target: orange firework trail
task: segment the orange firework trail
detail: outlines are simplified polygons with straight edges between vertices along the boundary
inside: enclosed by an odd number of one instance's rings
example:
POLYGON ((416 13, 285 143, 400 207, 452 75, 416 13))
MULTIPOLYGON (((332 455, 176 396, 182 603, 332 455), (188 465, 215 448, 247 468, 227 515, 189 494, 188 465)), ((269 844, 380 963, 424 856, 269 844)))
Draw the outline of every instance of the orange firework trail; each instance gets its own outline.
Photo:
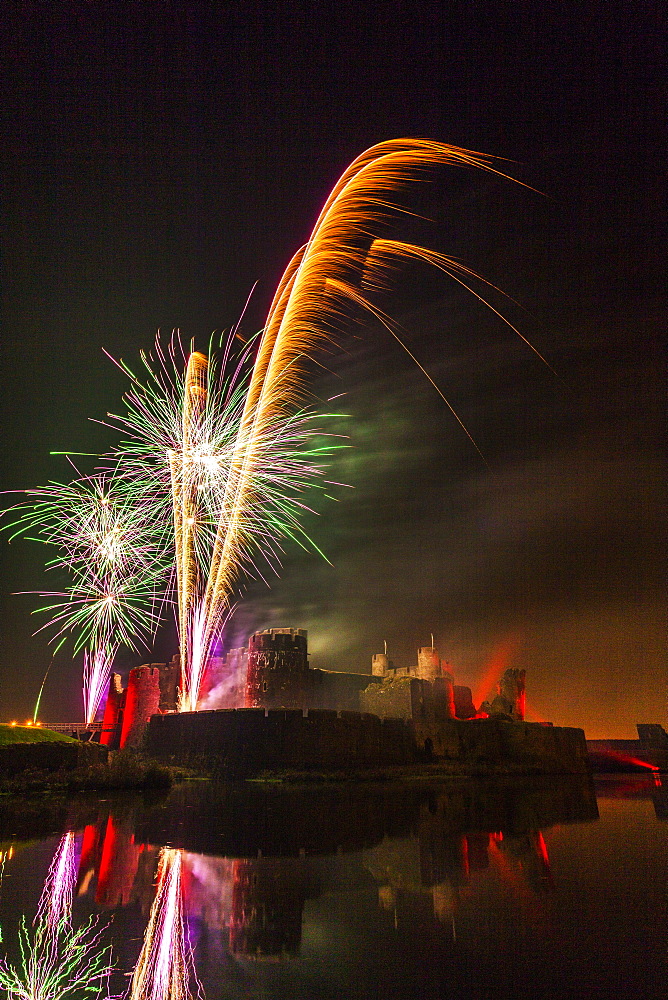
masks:
POLYGON ((204 666, 197 640, 200 631, 198 609, 196 605, 198 566, 195 549, 198 509, 197 483, 192 474, 191 452, 201 436, 201 426, 206 412, 208 359, 202 354, 194 351, 188 358, 185 378, 182 425, 182 450, 178 453, 170 450, 169 457, 172 487, 177 576, 179 627, 183 659, 190 669, 184 674, 188 684, 182 688, 183 707, 195 710, 204 666))
POLYGON ((271 305, 259 347, 231 460, 202 610, 202 654, 205 659, 232 603, 232 593, 242 560, 240 556, 248 547, 245 511, 253 504, 253 489, 272 428, 300 405, 304 396, 304 375, 316 348, 335 336, 352 302, 382 319, 380 312, 357 289, 371 252, 375 279, 388 270, 390 258, 415 255, 437 265, 462 282, 461 274, 474 275, 445 257, 415 246, 376 239, 380 226, 402 210, 396 201, 396 194, 408 183, 423 177, 426 169, 438 164, 479 168, 499 174, 488 156, 426 140, 401 139, 384 142, 367 150, 348 167, 327 199, 307 244, 294 255, 280 282, 271 305))

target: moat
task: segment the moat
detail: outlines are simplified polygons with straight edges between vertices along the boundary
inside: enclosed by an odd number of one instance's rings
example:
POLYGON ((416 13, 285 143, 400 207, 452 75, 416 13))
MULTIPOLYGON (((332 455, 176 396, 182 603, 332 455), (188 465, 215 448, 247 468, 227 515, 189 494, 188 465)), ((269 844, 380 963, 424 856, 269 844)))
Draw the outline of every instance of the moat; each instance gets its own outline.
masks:
MULTIPOLYGON (((204 781, 179 784, 167 794, 86 796, 62 802, 0 800, 2 954, 15 966, 20 960, 17 931, 22 913, 30 926, 39 907, 50 865, 67 849, 72 896, 71 925, 76 929, 92 914, 99 914, 102 936, 96 948, 112 943, 111 995, 128 992, 141 954, 146 955, 151 911, 169 922, 169 909, 156 898, 176 872, 182 906, 181 945, 192 952, 201 994, 209 1000, 233 997, 293 998, 468 997, 657 997, 665 995, 665 889, 668 872, 668 791, 658 776, 599 779, 565 776, 289 786, 259 782, 227 784, 204 781)), ((168 936, 169 946, 153 943, 163 956, 178 949, 178 920, 168 936)), ((52 884, 50 906, 63 893, 52 884)))

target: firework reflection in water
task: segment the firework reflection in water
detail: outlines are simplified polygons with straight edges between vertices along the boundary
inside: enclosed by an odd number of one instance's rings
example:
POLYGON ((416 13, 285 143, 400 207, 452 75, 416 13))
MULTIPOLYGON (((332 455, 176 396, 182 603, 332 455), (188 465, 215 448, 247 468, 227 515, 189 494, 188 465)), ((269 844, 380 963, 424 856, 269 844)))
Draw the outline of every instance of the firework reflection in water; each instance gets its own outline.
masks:
POLYGON ((186 941, 181 873, 182 867, 182 855, 179 849, 162 848, 159 859, 157 892, 152 906, 141 952, 132 978, 129 1000, 190 1000, 203 995, 196 975, 191 949, 186 941))
POLYGON ((71 832, 63 836, 50 867, 33 924, 29 928, 23 915, 20 921, 18 934, 21 959, 18 965, 11 964, 6 957, 0 958, 0 985, 7 1000, 74 1000, 84 995, 92 1000, 108 994, 109 978, 112 970, 111 947, 103 944, 103 937, 108 925, 100 925, 98 918, 92 917, 76 930, 72 924, 72 899, 77 870, 75 855, 75 835, 71 832))

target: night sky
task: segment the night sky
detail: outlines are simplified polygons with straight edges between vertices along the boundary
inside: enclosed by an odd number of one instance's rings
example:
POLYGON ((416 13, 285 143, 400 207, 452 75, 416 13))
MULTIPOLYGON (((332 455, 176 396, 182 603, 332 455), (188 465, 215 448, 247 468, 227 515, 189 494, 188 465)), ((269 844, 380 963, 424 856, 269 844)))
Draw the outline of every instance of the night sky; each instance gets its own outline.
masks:
MULTIPOLYGON (((510 329, 447 277, 413 265, 402 267, 381 306, 403 325, 408 344, 458 412, 486 458, 486 466, 423 375, 372 320, 350 327, 311 388, 319 399, 345 391, 336 428, 350 437, 330 476, 353 486, 307 525, 334 565, 288 548, 280 580, 249 583, 229 640, 236 646, 258 627, 308 627, 312 666, 364 670, 385 639, 396 665, 409 665, 430 637, 479 699, 503 666, 527 667, 527 718, 585 727, 588 737, 633 737, 637 721, 666 723, 664 510, 664 48, 663 6, 657 3, 483 4, 450 2, 169 4, 154 3, 9 4, 3 9, 2 446, 2 490, 23 489, 68 477, 65 460, 48 456, 51 450, 104 451, 115 439, 110 431, 89 420, 118 410, 126 382, 101 349, 133 365, 157 333, 177 328, 204 349, 210 333, 231 327, 258 281, 243 327, 250 334, 261 326, 276 283, 293 252, 306 240, 328 191, 351 159, 378 140, 424 136, 505 158, 501 167, 530 188, 472 171, 440 170, 410 198, 427 221, 411 225, 425 244, 460 259, 516 300, 493 300, 556 370, 556 377, 510 329)), ((0 538, 0 717, 29 716, 51 653, 30 612, 40 601, 14 592, 53 588, 39 545, 0 538)), ((81 718, 78 662, 62 651, 47 680, 41 714, 46 720, 81 718)), ((175 652, 174 630, 167 629, 150 656, 123 656, 124 668, 175 652)))

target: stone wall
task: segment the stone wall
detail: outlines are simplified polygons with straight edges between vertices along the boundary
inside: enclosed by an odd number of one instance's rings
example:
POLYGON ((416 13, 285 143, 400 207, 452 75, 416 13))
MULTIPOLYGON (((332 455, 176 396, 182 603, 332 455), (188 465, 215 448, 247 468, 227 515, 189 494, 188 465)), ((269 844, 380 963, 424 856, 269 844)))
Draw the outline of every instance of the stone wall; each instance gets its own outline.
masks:
MULTIPOLYGON (((312 709, 305 715, 299 710, 266 710, 259 708, 152 716, 145 738, 145 750, 153 758, 234 776, 252 775, 264 770, 350 770, 408 764, 435 757, 499 768, 512 763, 533 771, 549 773, 587 773, 589 767, 583 730, 544 726, 537 723, 512 723, 497 719, 475 720, 437 719, 433 710, 420 719, 380 718, 373 714, 312 709)), ((406 686, 412 698, 411 686, 424 684, 413 677, 406 686)))
POLYGON ((417 759, 411 724, 395 719, 382 720, 375 716, 356 713, 311 709, 306 716, 299 710, 265 710, 260 708, 215 711, 152 717, 146 736, 145 751, 153 757, 231 774, 252 774, 262 770, 287 768, 302 770, 317 769, 340 770, 409 763, 417 759))
POLYGON ((558 773, 563 770, 572 773, 589 773, 589 760, 584 731, 578 728, 553 726, 540 723, 512 722, 490 716, 490 719, 452 720, 447 726, 456 728, 459 744, 459 752, 465 759, 484 764, 509 762, 526 765, 529 771, 535 770, 547 773, 558 773))
MULTIPOLYGON (((352 711, 356 712, 360 710, 360 693, 371 681, 371 675, 322 670, 318 668, 310 668, 307 675, 306 702, 303 708, 326 708, 341 711, 352 711)), ((370 711, 364 707, 361 711, 370 711)))

